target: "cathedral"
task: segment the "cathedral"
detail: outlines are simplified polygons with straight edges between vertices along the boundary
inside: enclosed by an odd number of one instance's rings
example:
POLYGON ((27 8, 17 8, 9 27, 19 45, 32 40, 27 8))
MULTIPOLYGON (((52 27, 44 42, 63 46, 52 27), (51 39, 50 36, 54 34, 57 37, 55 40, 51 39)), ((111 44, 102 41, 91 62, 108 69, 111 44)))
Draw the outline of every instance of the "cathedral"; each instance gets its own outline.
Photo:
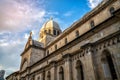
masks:
POLYGON ((85 15, 79 20, 74 23, 68 28, 62 32, 61 28, 60 28, 58 23, 51 18, 43 24, 42 28, 40 29, 39 38, 38 40, 33 40, 32 37, 32 31, 30 34, 28 40, 22 53, 21 54, 21 63, 19 71, 17 71, 11 74, 6 77, 6 80, 120 80, 120 0, 103 0, 98 6, 85 15))

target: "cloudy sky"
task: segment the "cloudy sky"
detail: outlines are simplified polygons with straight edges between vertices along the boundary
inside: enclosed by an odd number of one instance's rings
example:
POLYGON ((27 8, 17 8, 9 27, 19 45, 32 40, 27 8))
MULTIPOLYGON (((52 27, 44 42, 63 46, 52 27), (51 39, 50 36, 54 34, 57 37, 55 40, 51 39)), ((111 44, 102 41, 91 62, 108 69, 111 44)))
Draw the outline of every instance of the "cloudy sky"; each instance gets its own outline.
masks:
POLYGON ((96 6, 102 1, 100 0, 0 0, 0 70, 2 69, 6 70, 6 76, 17 70, 19 70, 20 62, 20 54, 21 54, 23 50, 28 37, 31 30, 33 33, 33 37, 36 41, 37 40, 39 35, 39 31, 44 22, 46 21, 52 16, 55 21, 58 22, 62 30, 64 30, 70 26, 71 24, 79 19, 85 14, 95 7, 96 6))

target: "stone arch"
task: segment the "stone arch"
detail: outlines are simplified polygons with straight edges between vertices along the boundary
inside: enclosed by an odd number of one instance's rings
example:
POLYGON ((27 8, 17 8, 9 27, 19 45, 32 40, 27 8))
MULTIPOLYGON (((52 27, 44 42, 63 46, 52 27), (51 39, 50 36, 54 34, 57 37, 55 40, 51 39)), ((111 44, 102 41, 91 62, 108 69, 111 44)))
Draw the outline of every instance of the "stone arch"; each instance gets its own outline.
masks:
POLYGON ((40 76, 38 76, 37 80, 40 80, 40 76))
POLYGON ((111 55, 109 51, 107 50, 103 50, 102 53, 101 58, 102 66, 105 79, 106 78, 113 80, 117 80, 118 79, 117 76, 115 69, 114 63, 111 55))
POLYGON ((59 80, 64 80, 64 70, 62 66, 59 68, 59 80))
POLYGON ((76 65, 77 76, 77 80, 84 80, 84 77, 83 66, 82 62, 79 60, 77 60, 76 65))

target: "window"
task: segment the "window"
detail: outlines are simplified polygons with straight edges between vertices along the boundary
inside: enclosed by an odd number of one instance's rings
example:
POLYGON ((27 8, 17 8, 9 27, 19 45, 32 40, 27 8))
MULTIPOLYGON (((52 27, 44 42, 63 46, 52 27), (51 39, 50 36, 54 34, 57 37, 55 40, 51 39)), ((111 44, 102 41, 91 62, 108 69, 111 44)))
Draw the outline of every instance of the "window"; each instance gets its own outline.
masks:
POLYGON ((60 67, 59 72, 59 80, 64 80, 64 72, 63 67, 60 67))
POLYGON ((49 55, 49 50, 47 50, 47 55, 49 55))
POLYGON ((48 30, 49 34, 51 34, 51 30, 50 29, 48 30))
POLYGON ((40 80, 40 77, 38 77, 37 80, 40 80))
POLYGON ((65 44, 67 44, 67 38, 65 38, 65 44))
POLYGON ((76 37, 79 37, 79 31, 77 29, 76 33, 76 37))
POLYGON ((47 80, 51 80, 51 75, 50 71, 48 71, 47 78, 47 80))
POLYGON ((56 34, 56 30, 53 30, 54 34, 55 36, 56 34))
POLYGON ((91 21, 90 24, 91 28, 93 28, 95 26, 94 21, 91 21))
POLYGON ((57 50, 57 45, 55 45, 55 50, 57 50))
POLYGON ((108 50, 104 50, 102 53, 101 60, 104 74, 107 75, 111 76, 111 80, 117 80, 118 79, 117 76, 115 69, 114 63, 111 56, 110 52, 108 50), (108 73, 109 73, 109 74, 108 75, 108 73))
POLYGON ((48 30, 43 31, 46 33, 47 31, 48 30))
POLYGON ((47 56, 47 52, 46 54, 45 52, 44 57, 47 56))
POLYGON ((77 80, 84 80, 84 75, 83 70, 83 66, 80 60, 79 59, 76 63, 76 67, 77 75, 77 80))
POLYGON ((59 33, 61 32, 57 31, 57 35, 61 34, 59 33))
POLYGON ((111 7, 110 10, 109 10, 111 15, 113 15, 114 10, 115 11, 114 7, 111 7))
POLYGON ((32 80, 35 80, 35 75, 33 75, 32 78, 32 80))

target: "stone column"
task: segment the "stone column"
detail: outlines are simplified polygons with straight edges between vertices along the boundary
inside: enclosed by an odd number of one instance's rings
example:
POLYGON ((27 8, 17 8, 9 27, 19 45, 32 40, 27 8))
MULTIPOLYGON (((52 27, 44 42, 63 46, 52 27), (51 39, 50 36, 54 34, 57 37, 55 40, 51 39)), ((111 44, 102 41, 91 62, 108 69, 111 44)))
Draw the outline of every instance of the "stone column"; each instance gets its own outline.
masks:
POLYGON ((98 80, 96 77, 94 65, 93 58, 93 53, 94 55, 93 48, 94 48, 92 44, 93 43, 89 43, 84 45, 80 48, 82 48, 84 52, 84 54, 85 62, 84 60, 86 68, 85 70, 86 74, 86 78, 84 79, 89 80, 98 80))
POLYGON ((57 73, 56 69, 57 71, 56 66, 56 61, 51 61, 53 62, 50 62, 51 67, 52 67, 50 71, 51 71, 51 80, 57 80, 57 73))
POLYGON ((93 60, 93 56, 92 56, 94 53, 91 47, 89 47, 88 52, 86 54, 88 58, 89 59, 87 59, 89 63, 88 64, 89 69, 90 73, 89 75, 91 79, 92 80, 97 80, 96 77, 94 64, 93 60))
POLYGON ((67 54, 63 56, 63 57, 65 61, 64 67, 65 65, 64 70, 64 74, 65 78, 64 76, 65 80, 72 80, 72 66, 70 54, 67 54))

